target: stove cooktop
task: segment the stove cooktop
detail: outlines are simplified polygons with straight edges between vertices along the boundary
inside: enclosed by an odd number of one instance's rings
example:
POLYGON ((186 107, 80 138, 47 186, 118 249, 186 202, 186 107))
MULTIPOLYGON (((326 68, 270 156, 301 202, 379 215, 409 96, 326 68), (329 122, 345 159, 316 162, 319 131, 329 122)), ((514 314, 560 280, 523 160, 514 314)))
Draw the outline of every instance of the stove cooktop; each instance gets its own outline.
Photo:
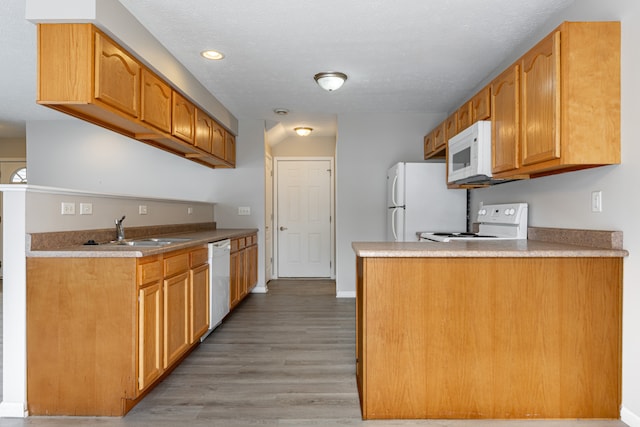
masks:
POLYGON ((419 240, 426 241, 447 242, 464 240, 468 241, 487 240, 514 240, 527 238, 528 210, 528 203, 511 203, 507 204, 484 205, 480 208, 477 214, 477 220, 479 224, 479 233, 465 232, 429 232, 421 233, 419 240))

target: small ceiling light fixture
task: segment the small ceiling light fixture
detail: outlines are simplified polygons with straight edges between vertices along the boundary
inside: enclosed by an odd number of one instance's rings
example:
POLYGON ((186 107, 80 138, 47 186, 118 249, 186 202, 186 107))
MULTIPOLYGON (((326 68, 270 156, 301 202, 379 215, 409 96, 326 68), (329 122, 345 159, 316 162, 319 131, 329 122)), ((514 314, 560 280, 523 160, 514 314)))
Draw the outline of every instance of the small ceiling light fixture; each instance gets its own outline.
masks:
POLYGON ((313 129, 309 127, 297 127, 293 129, 299 136, 307 136, 311 133, 313 129))
POLYGON ((288 115, 289 111, 288 109, 282 108, 276 108, 273 110, 276 115, 278 115, 283 116, 288 115))
POLYGON ((207 59, 214 60, 220 60, 224 58, 225 57, 223 53, 213 50, 206 50, 201 52, 201 56, 202 56, 207 59))
POLYGON ((322 72, 315 75, 314 78, 318 85, 323 89, 329 91, 333 91, 339 89, 344 83, 347 79, 347 75, 343 73, 339 72, 332 72, 322 72))

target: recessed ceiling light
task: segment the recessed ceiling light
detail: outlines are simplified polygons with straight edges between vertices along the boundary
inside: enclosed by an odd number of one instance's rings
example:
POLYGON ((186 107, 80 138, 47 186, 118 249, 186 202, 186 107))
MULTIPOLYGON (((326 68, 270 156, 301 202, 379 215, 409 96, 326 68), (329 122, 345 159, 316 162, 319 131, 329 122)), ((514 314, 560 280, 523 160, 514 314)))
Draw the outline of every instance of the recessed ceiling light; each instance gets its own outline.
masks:
POLYGON ((273 110, 275 114, 283 116, 288 114, 289 112, 289 110, 284 108, 276 108, 273 110))
POLYGON ((214 60, 220 60, 224 58, 225 57, 223 53, 213 50, 207 50, 201 52, 201 56, 202 56, 207 59, 214 60))

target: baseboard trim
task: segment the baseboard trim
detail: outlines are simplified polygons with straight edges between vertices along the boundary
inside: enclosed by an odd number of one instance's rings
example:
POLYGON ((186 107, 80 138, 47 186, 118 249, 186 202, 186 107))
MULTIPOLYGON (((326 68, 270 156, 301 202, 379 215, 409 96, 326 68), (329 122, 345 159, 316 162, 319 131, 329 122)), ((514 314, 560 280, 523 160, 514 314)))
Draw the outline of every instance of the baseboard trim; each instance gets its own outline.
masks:
POLYGON ((268 288, 267 285, 263 285, 265 286, 257 286, 252 289, 251 293, 266 293, 268 292, 268 288))
POLYGON ((640 427, 640 417, 623 406, 620 412, 621 416, 621 421, 622 421, 630 427, 640 427))
POLYGON ((354 291, 338 291, 336 295, 336 298, 356 298, 356 292, 354 291))
POLYGON ((28 417, 28 412, 25 408, 26 406, 26 402, 12 402, 2 401, 0 404, 0 418, 24 418, 28 417))

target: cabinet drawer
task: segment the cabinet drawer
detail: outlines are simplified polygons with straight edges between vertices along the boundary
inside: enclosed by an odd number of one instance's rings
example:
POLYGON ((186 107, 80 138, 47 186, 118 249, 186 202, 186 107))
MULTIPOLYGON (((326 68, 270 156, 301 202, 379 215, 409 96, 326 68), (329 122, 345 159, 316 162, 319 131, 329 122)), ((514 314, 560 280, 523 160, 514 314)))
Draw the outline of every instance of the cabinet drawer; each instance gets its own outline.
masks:
POLYGON ((190 267, 193 268, 200 265, 207 263, 208 257, 208 250, 205 246, 204 248, 197 249, 190 252, 190 267))
POLYGON ((182 253, 164 258, 164 276, 167 277, 189 270, 189 253, 182 253))
POLYGON ((232 239, 230 245, 231 245, 230 250, 232 252, 236 252, 238 249, 238 239, 232 239))
POLYGON ((238 239, 238 249, 240 250, 246 247, 247 245, 247 238, 243 237, 238 239))
POLYGON ((157 259, 157 260, 138 265, 137 270, 137 279, 139 286, 140 286, 159 280, 163 279, 163 272, 161 260, 157 259))
POLYGON ((248 245, 256 245, 257 243, 257 235, 253 235, 251 236, 250 237, 250 244, 248 245))

